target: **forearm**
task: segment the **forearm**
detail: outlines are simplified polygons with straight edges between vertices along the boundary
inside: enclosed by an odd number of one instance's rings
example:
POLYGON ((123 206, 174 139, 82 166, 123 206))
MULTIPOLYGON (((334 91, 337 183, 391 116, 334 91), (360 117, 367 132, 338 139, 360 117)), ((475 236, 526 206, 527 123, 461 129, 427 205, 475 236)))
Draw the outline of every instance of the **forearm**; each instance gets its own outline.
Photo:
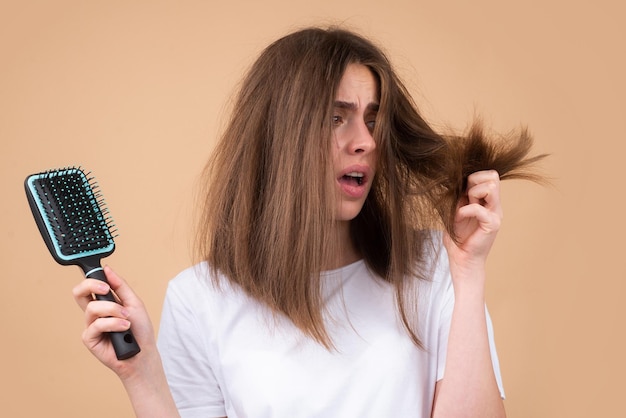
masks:
POLYGON ((159 355, 155 349, 145 353, 147 357, 145 363, 140 372, 135 373, 126 378, 121 378, 135 412, 136 418, 179 418, 180 416, 173 400, 163 369, 159 355))
POLYGON ((505 413, 503 404, 495 378, 490 351, 485 308, 484 287, 484 270, 480 269, 456 278, 455 285, 455 304, 451 321, 444 377, 438 386, 436 401, 433 410, 433 417, 504 417, 505 413))

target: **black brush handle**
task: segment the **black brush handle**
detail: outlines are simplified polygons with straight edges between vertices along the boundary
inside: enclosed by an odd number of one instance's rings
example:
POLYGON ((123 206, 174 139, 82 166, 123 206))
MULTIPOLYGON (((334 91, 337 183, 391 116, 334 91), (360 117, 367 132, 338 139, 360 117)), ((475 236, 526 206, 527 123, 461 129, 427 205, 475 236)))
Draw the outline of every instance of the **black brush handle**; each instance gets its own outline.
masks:
MULTIPOLYGON (((119 332, 108 332, 118 360, 124 360, 132 357, 140 352, 140 348, 133 335, 131 330, 129 328, 127 331, 119 332)), ((98 267, 86 272, 86 278, 91 278, 107 282, 105 274, 102 268, 98 267)), ((96 299, 115 302, 118 302, 110 290, 106 295, 95 295, 96 299)))

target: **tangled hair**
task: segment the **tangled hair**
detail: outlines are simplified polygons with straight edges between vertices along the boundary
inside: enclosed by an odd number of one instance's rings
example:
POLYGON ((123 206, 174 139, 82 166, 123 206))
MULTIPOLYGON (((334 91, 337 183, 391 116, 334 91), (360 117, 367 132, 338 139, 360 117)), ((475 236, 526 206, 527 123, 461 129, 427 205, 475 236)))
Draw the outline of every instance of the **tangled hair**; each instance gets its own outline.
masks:
POLYGON ((228 124, 205 170, 196 246, 199 258, 207 261, 215 278, 221 275, 273 310, 284 314, 305 333, 327 347, 333 346, 323 321, 323 303, 320 292, 320 274, 334 256, 341 253, 334 226, 335 190, 331 158, 332 116, 335 93, 348 64, 361 64, 370 69, 379 85, 379 109, 373 134, 379 152, 378 165, 372 187, 361 212, 351 223, 351 238, 370 269, 396 287, 399 313, 414 343, 422 345, 406 312, 405 282, 411 277, 428 278, 424 247, 431 243, 432 235, 421 232, 434 227, 443 227, 453 236, 453 220, 456 204, 464 192, 467 175, 479 170, 494 169, 504 178, 538 179, 528 169, 539 157, 528 158, 532 140, 526 132, 498 141, 488 140, 477 123, 466 136, 445 136, 434 131, 424 120, 381 49, 362 37, 346 30, 310 28, 287 35, 267 47, 252 66, 243 82, 228 124))

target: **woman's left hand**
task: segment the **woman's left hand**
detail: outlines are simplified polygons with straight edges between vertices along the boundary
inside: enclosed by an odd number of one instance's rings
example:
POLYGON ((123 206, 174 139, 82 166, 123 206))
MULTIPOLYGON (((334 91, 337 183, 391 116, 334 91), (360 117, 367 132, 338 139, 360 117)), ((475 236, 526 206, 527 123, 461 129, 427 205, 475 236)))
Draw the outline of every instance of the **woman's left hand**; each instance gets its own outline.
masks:
POLYGON ((454 291, 454 305, 449 334, 444 377, 437 383, 432 417, 449 417, 460 411, 466 416, 497 417, 505 417, 505 412, 495 376, 490 348, 485 305, 486 259, 494 242, 502 220, 502 211, 500 201, 500 179, 496 170, 475 172, 468 177, 467 193, 458 203, 454 222, 455 242, 448 234, 444 234, 444 244, 447 249, 454 291))
POLYGON ((458 204, 454 222, 454 229, 457 239, 455 243, 447 233, 444 240, 450 261, 451 268, 467 273, 475 269, 484 269, 488 254, 494 242, 503 217, 500 199, 500 181, 499 174, 493 170, 474 172, 468 177, 467 192, 458 204))

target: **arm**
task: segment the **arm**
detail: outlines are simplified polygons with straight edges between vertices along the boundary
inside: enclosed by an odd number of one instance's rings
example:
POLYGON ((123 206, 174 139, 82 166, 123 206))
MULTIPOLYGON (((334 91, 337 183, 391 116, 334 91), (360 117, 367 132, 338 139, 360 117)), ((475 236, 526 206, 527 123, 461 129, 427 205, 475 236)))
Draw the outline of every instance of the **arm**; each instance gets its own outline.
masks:
POLYGON ((110 288, 106 283, 93 279, 85 279, 73 289, 74 299, 85 312, 87 326, 82 335, 83 342, 94 356, 118 375, 124 386, 138 418, 147 417, 175 418, 179 415, 171 395, 163 370, 160 357, 156 345, 153 327, 143 304, 127 284, 109 268, 105 266, 105 272, 110 286, 123 304, 104 301, 93 301, 91 294, 106 294, 110 288), (133 332, 142 350, 139 354, 127 360, 117 361, 110 340, 102 333, 127 330, 130 326, 129 318, 133 324, 133 332))
POLYGON ((505 417, 504 405, 499 393, 492 364, 487 331, 485 307, 485 267, 487 256, 497 234, 502 218, 499 193, 500 180, 497 171, 480 171, 468 177, 467 195, 459 204, 455 220, 455 232, 458 238, 456 243, 447 235, 443 241, 448 252, 455 296, 455 300, 450 329, 444 376, 436 385, 432 416, 436 418, 469 417, 505 417))

